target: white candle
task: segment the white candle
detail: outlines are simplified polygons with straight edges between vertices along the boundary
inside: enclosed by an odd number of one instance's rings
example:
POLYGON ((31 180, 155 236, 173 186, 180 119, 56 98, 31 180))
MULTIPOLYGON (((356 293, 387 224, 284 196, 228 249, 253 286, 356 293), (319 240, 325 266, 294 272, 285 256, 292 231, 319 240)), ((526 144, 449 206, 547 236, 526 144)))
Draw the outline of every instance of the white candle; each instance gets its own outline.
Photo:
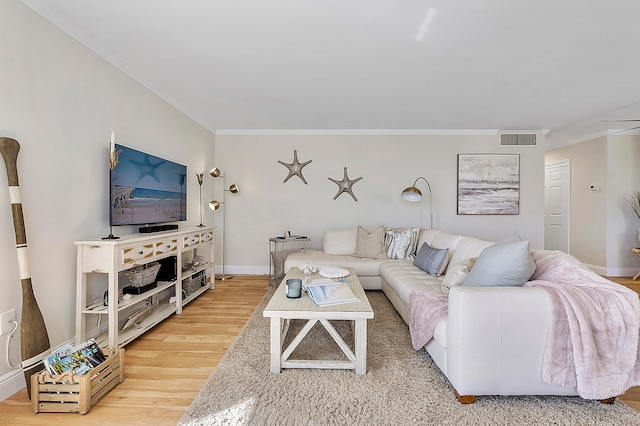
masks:
POLYGON ((112 154, 115 150, 115 134, 113 130, 111 134, 111 140, 110 151, 112 154))

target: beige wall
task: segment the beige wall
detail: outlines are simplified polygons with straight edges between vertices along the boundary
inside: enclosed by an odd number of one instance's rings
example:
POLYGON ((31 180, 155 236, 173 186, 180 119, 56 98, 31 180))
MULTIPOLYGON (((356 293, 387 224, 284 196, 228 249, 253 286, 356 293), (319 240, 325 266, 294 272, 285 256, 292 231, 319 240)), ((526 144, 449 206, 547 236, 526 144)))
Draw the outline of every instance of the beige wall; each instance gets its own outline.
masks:
POLYGON ((640 136, 627 136, 611 135, 548 151, 545 156, 545 163, 550 164, 565 159, 571 159, 571 215, 570 252, 581 261, 593 267, 598 273, 614 276, 623 276, 634 275, 638 265, 638 261, 629 249, 638 245, 637 235, 640 222, 625 203, 625 197, 632 191, 640 189, 640 172, 636 166, 640 157, 640 136), (600 186, 600 191, 594 192, 588 188, 594 184, 600 186))
POLYGON ((606 266, 606 236, 607 218, 606 203, 607 191, 606 162, 607 155, 606 148, 606 138, 601 138, 585 142, 547 152, 545 158, 546 164, 552 164, 565 159, 570 159, 571 174, 570 175, 571 189, 570 212, 570 253, 587 264, 602 266, 606 266), (600 191, 596 192, 590 190, 590 184, 600 185, 600 191))
POLYGON ((607 208, 607 265, 609 270, 618 275, 634 275, 640 265, 636 256, 629 250, 633 247, 638 247, 640 243, 638 239, 638 229, 640 221, 626 203, 625 199, 632 191, 640 190, 640 169, 638 165, 640 158, 640 136, 629 136, 613 135, 608 137, 607 150, 607 177, 608 187, 606 204, 607 208), (623 271, 626 267, 625 273, 617 273, 618 269, 623 271))
MULTIPOLYGON (((199 224, 196 171, 204 170, 206 159, 213 156, 213 135, 16 0, 0 1, 0 135, 17 139, 22 144, 18 163, 34 290, 45 319, 52 346, 56 346, 74 337, 76 262, 74 240, 108 235, 107 202, 108 174, 105 149, 108 145, 111 131, 115 129, 117 142, 188 165, 188 211, 189 223, 199 224)), ((0 313, 15 308, 19 317, 21 309, 21 292, 6 175, 2 164, 0 173, 0 313)), ((0 343, 0 398, 5 390, 1 377, 11 371, 5 361, 6 336, 1 336, 0 343)), ((11 357, 13 364, 20 361, 19 337, 17 332, 11 340, 11 357)), ((116 229, 120 233, 128 233, 129 229, 116 229)))
MULTIPOLYGON (((227 184, 238 183, 242 191, 238 194, 227 194, 226 209, 227 230, 226 273, 266 273, 269 263, 267 238, 279 235, 285 230, 310 236, 312 240, 306 247, 321 248, 323 230, 361 225, 371 227, 383 224, 389 226, 429 226, 428 201, 424 202, 421 222, 420 204, 405 202, 400 196, 401 191, 412 184, 418 176, 423 176, 432 184, 435 228, 492 240, 496 240, 516 231, 539 247, 543 247, 544 187, 544 153, 541 147, 500 148, 496 136, 306 135, 216 135, 216 163, 227 175, 227 184), (457 185, 457 156, 461 153, 520 153, 521 181, 521 210, 518 216, 460 216, 456 215, 457 185), (295 149, 301 162, 312 160, 303 170, 307 185, 295 176, 283 184, 288 171, 278 160, 291 163, 295 149), (333 201, 339 187, 327 178, 342 180, 345 165, 350 178, 364 177, 352 187, 358 202, 345 193, 333 201)), ((421 180, 417 186, 426 196, 427 186, 421 180)), ((217 214, 216 221, 220 225, 223 214, 217 214)))

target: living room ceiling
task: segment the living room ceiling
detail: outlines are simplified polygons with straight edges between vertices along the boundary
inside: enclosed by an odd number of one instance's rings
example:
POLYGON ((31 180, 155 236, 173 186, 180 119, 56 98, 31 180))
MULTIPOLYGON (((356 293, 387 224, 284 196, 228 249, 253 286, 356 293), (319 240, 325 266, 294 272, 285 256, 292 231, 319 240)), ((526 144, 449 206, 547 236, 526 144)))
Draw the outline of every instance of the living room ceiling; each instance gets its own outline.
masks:
POLYGON ((640 119, 640 2, 625 0, 508 1, 504 0, 413 1, 369 0, 292 0, 262 1, 234 0, 108 0, 22 0, 23 2, 212 132, 227 129, 297 129, 302 130, 347 129, 451 129, 550 130, 546 140, 575 139, 611 128, 630 128, 639 123, 602 123, 612 119, 640 119))

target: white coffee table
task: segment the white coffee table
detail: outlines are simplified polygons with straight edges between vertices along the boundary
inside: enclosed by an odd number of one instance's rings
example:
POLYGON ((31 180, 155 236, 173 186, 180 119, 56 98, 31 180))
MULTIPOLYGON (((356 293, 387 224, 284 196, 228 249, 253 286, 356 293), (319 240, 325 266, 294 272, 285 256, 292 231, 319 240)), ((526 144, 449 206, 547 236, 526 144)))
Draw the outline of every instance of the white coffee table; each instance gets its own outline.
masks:
MULTIPOLYGON (((270 372, 279 374, 282 368, 354 369, 356 374, 366 374, 367 338, 367 320, 374 318, 374 313, 355 272, 352 268, 346 268, 349 272, 349 276, 344 279, 351 280, 348 284, 360 302, 323 307, 317 307, 304 291, 300 299, 290 299, 285 296, 285 280, 292 278, 299 278, 304 280, 306 276, 297 268, 291 268, 277 289, 263 312, 263 316, 271 318, 270 323, 270 372), (347 357, 347 360, 293 360, 288 358, 295 349, 317 322, 322 324, 347 357), (344 320, 352 322, 354 341, 354 351, 352 351, 328 320, 344 320), (292 319, 301 319, 308 321, 293 340, 283 352, 283 344, 292 319)), ((311 274, 311 279, 322 278, 317 274, 311 274)))

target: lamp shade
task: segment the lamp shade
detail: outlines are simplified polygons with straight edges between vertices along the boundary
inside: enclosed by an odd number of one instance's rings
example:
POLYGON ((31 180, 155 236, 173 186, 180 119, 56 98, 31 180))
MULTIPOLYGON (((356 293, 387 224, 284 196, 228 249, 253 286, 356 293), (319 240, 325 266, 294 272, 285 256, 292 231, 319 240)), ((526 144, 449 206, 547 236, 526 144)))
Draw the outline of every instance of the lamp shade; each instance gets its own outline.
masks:
POLYGON ((414 186, 410 186, 412 187, 408 187, 403 190, 401 195, 403 199, 412 202, 420 202, 422 199, 422 195, 421 191, 414 186))
POLYGON ((209 202, 209 205, 210 209, 214 211, 219 209, 221 205, 217 200, 213 200, 209 202))
POLYGON ((239 187, 237 186, 239 185, 233 184, 229 187, 229 191, 232 193, 238 193, 239 191, 239 187))
POLYGON ((219 177, 221 173, 219 168, 215 167, 214 168, 210 170, 209 174, 213 177, 219 177))

